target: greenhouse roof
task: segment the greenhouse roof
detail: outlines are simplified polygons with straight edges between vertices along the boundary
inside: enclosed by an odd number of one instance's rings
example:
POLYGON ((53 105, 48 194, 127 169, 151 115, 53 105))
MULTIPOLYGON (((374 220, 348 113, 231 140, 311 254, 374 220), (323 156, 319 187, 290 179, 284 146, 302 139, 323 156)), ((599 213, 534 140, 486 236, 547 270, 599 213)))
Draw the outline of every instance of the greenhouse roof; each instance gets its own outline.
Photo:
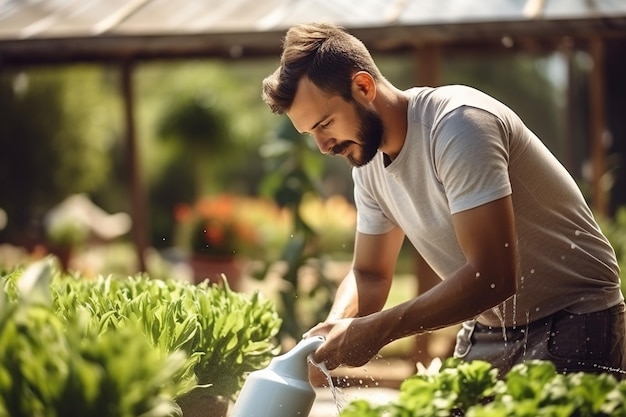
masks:
POLYGON ((460 47, 492 45, 498 47, 527 46, 530 38, 535 46, 565 36, 576 38, 626 36, 626 0, 360 0, 215 0, 193 1, 169 0, 0 0, 0 62, 5 64, 81 60, 115 60, 127 58, 156 58, 202 56, 232 57, 272 55, 278 53, 285 29, 296 23, 319 21, 333 22, 344 26, 361 38, 372 50, 391 51, 434 43, 460 47))

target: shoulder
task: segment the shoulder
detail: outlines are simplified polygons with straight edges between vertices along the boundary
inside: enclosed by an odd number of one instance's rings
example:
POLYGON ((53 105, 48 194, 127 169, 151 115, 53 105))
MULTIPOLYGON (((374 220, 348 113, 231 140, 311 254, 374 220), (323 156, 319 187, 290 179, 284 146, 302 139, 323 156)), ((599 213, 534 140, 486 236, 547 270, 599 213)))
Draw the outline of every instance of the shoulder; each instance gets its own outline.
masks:
POLYGON ((455 110, 464 107, 471 107, 484 110, 497 116, 510 111, 505 105, 493 97, 475 88, 463 85, 447 85, 433 88, 426 87, 408 90, 410 101, 411 111, 414 117, 421 120, 430 119, 433 125, 455 110))

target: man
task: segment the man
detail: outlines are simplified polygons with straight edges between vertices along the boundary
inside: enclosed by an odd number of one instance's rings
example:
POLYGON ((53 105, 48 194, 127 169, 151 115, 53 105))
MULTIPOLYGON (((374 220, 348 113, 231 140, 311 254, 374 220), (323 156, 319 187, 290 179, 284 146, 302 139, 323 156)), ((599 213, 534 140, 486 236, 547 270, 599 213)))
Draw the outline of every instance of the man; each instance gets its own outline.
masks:
POLYGON ((465 86, 426 87, 400 91, 381 75, 364 44, 341 28, 327 23, 292 26, 286 34, 279 68, 263 81, 263 98, 275 114, 286 114, 299 132, 312 135, 322 153, 343 156, 352 164, 357 218, 357 229, 352 269, 340 285, 327 320, 314 327, 308 334, 324 335, 327 341, 315 352, 314 359, 332 369, 340 365, 361 366, 373 358, 382 347, 393 340, 463 322, 454 353, 460 358, 488 360, 504 374, 514 364, 530 359, 551 359, 560 371, 609 371, 621 376, 626 368, 624 306, 614 251, 601 232, 572 177, 510 108, 480 92, 465 86), (402 304, 383 310, 392 280, 396 260, 405 235, 441 281, 430 290, 402 304))

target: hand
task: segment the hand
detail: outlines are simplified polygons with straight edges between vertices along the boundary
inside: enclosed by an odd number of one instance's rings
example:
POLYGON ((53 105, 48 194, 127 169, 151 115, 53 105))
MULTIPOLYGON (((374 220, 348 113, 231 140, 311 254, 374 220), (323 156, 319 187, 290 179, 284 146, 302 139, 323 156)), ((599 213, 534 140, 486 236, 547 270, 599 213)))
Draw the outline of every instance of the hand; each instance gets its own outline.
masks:
POLYGON ((329 371, 343 365, 357 367, 365 364, 375 356, 385 343, 382 341, 380 332, 374 331, 372 320, 368 317, 343 319, 325 322, 317 325, 308 332, 307 336, 323 335, 326 340, 315 352, 313 358, 317 363, 324 362, 329 371))

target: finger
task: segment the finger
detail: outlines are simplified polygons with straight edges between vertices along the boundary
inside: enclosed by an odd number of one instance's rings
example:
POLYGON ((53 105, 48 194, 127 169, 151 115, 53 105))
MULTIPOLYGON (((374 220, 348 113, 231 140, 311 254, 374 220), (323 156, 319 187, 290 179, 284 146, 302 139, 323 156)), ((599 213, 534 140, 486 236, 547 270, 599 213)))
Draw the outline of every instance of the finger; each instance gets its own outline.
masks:
POLYGON ((323 363, 327 366, 327 361, 324 355, 324 350, 321 348, 325 345, 323 344, 319 347, 318 347, 311 357, 313 363, 315 364, 319 364, 323 363))
POLYGON ((325 324, 324 322, 320 322, 311 328, 302 335, 302 338, 305 339, 312 336, 322 335, 324 337, 327 332, 320 330, 320 329, 324 328, 325 324))
POLYGON ((338 358, 334 357, 329 354, 326 344, 322 344, 314 353, 312 357, 313 361, 318 364, 323 364, 327 370, 332 370, 338 368, 341 364, 338 358))

